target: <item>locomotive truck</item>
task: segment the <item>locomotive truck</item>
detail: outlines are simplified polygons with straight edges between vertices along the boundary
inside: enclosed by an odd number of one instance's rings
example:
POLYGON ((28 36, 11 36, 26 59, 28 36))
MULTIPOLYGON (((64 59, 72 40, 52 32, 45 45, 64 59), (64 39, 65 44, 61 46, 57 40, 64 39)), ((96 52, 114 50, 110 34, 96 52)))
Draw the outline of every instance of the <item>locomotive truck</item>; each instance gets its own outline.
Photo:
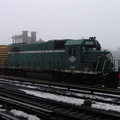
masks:
POLYGON ((91 37, 88 39, 81 39, 75 40, 71 39, 55 40, 50 40, 46 42, 42 43, 24 44, 14 44, 8 45, 8 54, 7 65, 6 63, 2 69, 4 74, 12 75, 25 76, 27 72, 28 73, 32 72, 33 73, 46 74, 50 74, 52 78, 52 79, 64 82, 76 83, 80 84, 93 85, 104 85, 107 87, 111 87, 116 88, 118 84, 119 80, 119 71, 115 69, 112 55, 110 51, 102 50, 101 51, 101 46, 95 37, 91 37))

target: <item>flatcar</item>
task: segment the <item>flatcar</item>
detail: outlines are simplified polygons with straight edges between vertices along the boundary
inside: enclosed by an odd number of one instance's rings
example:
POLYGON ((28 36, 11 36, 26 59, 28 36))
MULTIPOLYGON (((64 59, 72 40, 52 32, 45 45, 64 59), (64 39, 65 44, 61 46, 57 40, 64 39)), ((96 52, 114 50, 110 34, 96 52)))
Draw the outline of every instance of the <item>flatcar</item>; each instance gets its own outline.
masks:
POLYGON ((71 39, 55 40, 50 40, 46 42, 42 43, 24 44, 12 44, 8 46, 8 61, 3 70, 4 74, 14 75, 25 76, 27 72, 28 73, 31 72, 36 73, 40 73, 45 74, 43 73, 51 74, 52 78, 55 80, 74 83, 92 85, 97 85, 101 84, 106 86, 107 87, 112 87, 116 88, 118 84, 119 80, 119 71, 114 70, 114 64, 112 55, 110 51, 105 50, 101 50, 101 46, 99 42, 97 41, 95 37, 91 37, 88 39, 81 39, 75 40, 71 39))

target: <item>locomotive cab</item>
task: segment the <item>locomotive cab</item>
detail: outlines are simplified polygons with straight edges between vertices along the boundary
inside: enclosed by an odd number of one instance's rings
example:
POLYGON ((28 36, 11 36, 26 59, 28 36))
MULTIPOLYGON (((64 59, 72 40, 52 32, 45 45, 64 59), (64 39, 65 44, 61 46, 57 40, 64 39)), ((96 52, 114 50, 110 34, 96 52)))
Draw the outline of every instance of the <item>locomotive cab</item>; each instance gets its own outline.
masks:
MULTIPOLYGON (((65 46, 66 56, 65 54, 66 67, 67 69, 71 69, 73 71, 77 70, 82 71, 95 71, 95 68, 98 61, 98 56, 102 55, 101 54, 101 47, 99 43, 96 39, 95 37, 92 37, 88 39, 75 40, 71 40, 66 42, 65 46)), ((107 55, 107 52, 106 53, 107 55)))

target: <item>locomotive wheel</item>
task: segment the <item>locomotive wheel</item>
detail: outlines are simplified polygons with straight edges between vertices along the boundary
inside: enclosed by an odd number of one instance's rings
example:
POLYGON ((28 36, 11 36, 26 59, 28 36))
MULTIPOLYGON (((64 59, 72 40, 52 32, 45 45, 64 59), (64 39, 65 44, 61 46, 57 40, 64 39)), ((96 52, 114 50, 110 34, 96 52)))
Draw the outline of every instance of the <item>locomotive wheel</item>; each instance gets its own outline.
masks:
POLYGON ((62 82, 63 80, 63 74, 58 72, 53 72, 52 75, 52 80, 62 82))
POLYGON ((113 88, 117 88, 119 80, 118 81, 118 77, 117 74, 119 73, 109 73, 109 75, 107 75, 105 82, 105 87, 113 88))
POLYGON ((64 74, 63 78, 63 82, 68 83, 79 83, 79 76, 78 75, 66 73, 67 74, 64 74))
POLYGON ((95 86, 96 84, 96 76, 94 75, 84 75, 86 74, 82 75, 84 74, 80 75, 79 80, 79 82, 80 84, 89 85, 95 86))
POLYGON ((8 75, 8 69, 3 69, 3 73, 4 75, 8 75))

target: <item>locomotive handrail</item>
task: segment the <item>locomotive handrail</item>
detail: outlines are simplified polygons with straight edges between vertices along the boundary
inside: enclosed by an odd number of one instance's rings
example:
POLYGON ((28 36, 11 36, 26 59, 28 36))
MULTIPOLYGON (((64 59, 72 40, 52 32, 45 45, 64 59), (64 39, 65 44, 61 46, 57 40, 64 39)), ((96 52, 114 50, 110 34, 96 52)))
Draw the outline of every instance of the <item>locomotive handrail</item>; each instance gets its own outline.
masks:
POLYGON ((108 73, 104 74, 104 69, 107 61, 108 63, 109 59, 107 59, 106 61, 105 59, 102 69, 102 73, 104 76, 108 75, 108 73))
POLYGON ((115 59, 112 59, 113 66, 113 70, 116 71, 120 71, 120 60, 116 59, 118 60, 115 59))
POLYGON ((98 56, 98 59, 97 64, 95 70, 96 72, 99 64, 99 61, 101 56, 98 56))

